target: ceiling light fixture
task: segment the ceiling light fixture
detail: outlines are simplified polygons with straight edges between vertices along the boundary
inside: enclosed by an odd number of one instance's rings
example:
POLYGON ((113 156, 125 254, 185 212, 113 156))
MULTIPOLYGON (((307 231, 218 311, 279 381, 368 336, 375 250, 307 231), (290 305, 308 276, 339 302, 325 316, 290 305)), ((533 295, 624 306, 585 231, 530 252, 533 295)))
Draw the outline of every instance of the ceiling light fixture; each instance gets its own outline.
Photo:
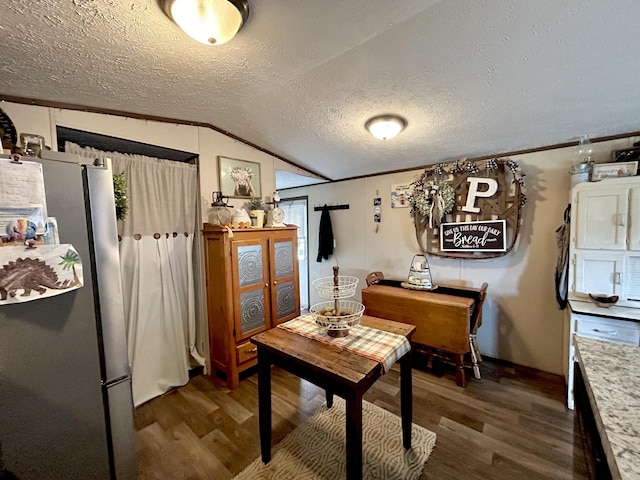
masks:
POLYGON ((381 115, 369 119, 365 124, 365 128, 376 138, 382 140, 386 140, 394 138, 397 135, 407 126, 407 121, 403 118, 397 115, 381 115))
POLYGON ((248 0, 159 0, 165 14, 177 24, 185 33, 198 42, 208 45, 221 45, 232 39, 247 20, 249 13, 248 0))

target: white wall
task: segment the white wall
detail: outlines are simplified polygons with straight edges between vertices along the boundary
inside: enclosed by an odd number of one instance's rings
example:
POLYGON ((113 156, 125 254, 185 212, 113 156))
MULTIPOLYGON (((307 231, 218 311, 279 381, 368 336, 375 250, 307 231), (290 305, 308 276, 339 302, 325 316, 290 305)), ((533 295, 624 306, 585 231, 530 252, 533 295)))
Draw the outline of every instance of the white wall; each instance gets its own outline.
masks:
MULTIPOLYGON (((456 259, 428 256, 434 283, 447 283, 479 287, 485 280, 490 285, 483 315, 483 324, 478 333, 478 341, 481 352, 492 357, 558 374, 563 374, 562 348, 564 312, 559 309, 555 297, 554 275, 557 258, 555 231, 563 222, 563 212, 569 201, 570 180, 569 167, 577 162, 575 148, 571 147, 513 157, 520 165, 525 174, 527 202, 523 210, 523 223, 517 247, 506 256, 483 260, 456 259)), ((409 172, 385 175, 350 181, 304 187, 280 192, 284 196, 308 195, 311 212, 309 218, 310 279, 330 276, 337 259, 341 274, 360 277, 359 287, 363 286, 368 272, 379 270, 388 278, 407 278, 411 257, 420 252, 408 208, 392 209, 390 205, 390 185, 413 182, 423 170, 409 172), (326 204, 349 204, 349 210, 331 210, 333 231, 336 242, 336 255, 327 261, 316 262, 320 212, 314 212, 312 207, 326 204), (377 232, 373 217, 373 200, 377 191, 382 199, 382 219, 377 232)), ((598 162, 609 162, 611 150, 630 147, 635 138, 595 144, 594 158, 598 162)), ((311 304, 322 301, 312 290, 311 304)), ((355 298, 360 298, 360 287, 355 298)))
MULTIPOLYGON (((265 153, 232 138, 208 128, 151 121, 94 113, 3 102, 0 106, 12 120, 18 133, 30 133, 44 136, 46 145, 57 151, 56 126, 62 126, 116 137, 195 153, 200 156, 200 185, 203 223, 207 221, 207 211, 210 205, 212 191, 218 190, 218 166, 217 159, 218 155, 260 163, 262 196, 270 196, 275 189, 275 174, 274 170, 275 158, 265 153)), ((240 202, 236 201, 238 207, 242 206, 240 202)))
MULTIPOLYGON (((570 176, 569 167, 577 162, 574 147, 515 156, 525 174, 528 202, 523 211, 523 223, 517 248, 504 257, 481 260, 465 260, 429 257, 434 282, 479 286, 485 281, 490 284, 478 340, 481 351, 487 355, 558 374, 563 374, 562 347, 563 313, 557 306, 554 289, 554 272, 557 255, 555 230, 562 222, 564 209, 569 201, 570 176)), ((359 276, 361 287, 368 272, 380 270, 389 278, 406 278, 411 257, 419 251, 408 209, 390 209, 390 185, 414 181, 423 170, 286 190, 282 197, 309 195, 309 228, 310 280, 331 275, 337 258, 342 274, 359 276), (350 209, 331 211, 337 253, 328 261, 316 262, 320 213, 312 209, 323 204, 349 203, 350 209), (377 190, 382 198, 382 219, 377 232, 373 217, 373 201, 377 190)), ((217 155, 259 162, 261 167, 263 197, 271 194, 275 188, 274 158, 264 153, 210 129, 140 120, 92 113, 2 102, 0 106, 10 116, 18 131, 44 135, 46 144, 55 149, 55 126, 60 125, 196 153, 200 154, 200 179, 204 221, 213 190, 218 190, 217 155)), ((594 159, 599 163, 609 161, 611 150, 630 147, 637 138, 595 144, 594 159)), ((321 301, 311 290, 311 304, 321 301)))

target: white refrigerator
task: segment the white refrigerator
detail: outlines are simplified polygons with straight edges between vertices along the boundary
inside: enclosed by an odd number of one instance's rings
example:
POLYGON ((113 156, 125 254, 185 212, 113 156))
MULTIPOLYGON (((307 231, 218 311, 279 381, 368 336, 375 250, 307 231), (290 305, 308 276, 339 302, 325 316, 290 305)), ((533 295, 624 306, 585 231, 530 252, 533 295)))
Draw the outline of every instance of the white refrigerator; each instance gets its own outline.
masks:
POLYGON ((136 479, 132 395, 124 319, 112 177, 109 165, 86 165, 87 160, 73 155, 44 151, 42 159, 24 158, 42 163, 48 213, 57 219, 60 242, 73 244, 82 260, 84 287, 66 293, 25 303, 0 305, 0 478, 41 479, 136 479))

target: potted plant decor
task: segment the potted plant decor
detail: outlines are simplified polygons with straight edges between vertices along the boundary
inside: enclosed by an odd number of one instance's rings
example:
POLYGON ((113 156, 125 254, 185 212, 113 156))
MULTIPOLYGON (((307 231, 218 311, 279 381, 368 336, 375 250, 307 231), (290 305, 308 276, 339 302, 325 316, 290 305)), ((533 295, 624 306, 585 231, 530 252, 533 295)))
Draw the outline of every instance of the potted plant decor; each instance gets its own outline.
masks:
POLYGON ((262 199, 258 197, 253 197, 248 203, 249 216, 251 217, 252 221, 252 226, 255 228, 262 228, 264 224, 265 211, 263 210, 264 205, 262 199))

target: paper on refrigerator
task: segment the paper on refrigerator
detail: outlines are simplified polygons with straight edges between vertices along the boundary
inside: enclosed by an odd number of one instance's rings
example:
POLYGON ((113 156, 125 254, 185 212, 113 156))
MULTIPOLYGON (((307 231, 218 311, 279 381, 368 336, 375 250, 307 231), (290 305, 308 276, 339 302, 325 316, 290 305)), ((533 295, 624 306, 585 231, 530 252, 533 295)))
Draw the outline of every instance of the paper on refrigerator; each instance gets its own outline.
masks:
POLYGON ((45 191, 42 164, 37 162, 20 160, 19 156, 16 160, 6 159, 0 159, 0 246, 15 245, 31 240, 37 242, 44 234, 47 215, 45 191))
POLYGON ((83 287, 83 274, 82 263, 77 251, 71 244, 62 244, 58 245, 40 245, 35 248, 15 247, 0 248, 0 305, 25 302, 49 297, 62 294, 83 287))

